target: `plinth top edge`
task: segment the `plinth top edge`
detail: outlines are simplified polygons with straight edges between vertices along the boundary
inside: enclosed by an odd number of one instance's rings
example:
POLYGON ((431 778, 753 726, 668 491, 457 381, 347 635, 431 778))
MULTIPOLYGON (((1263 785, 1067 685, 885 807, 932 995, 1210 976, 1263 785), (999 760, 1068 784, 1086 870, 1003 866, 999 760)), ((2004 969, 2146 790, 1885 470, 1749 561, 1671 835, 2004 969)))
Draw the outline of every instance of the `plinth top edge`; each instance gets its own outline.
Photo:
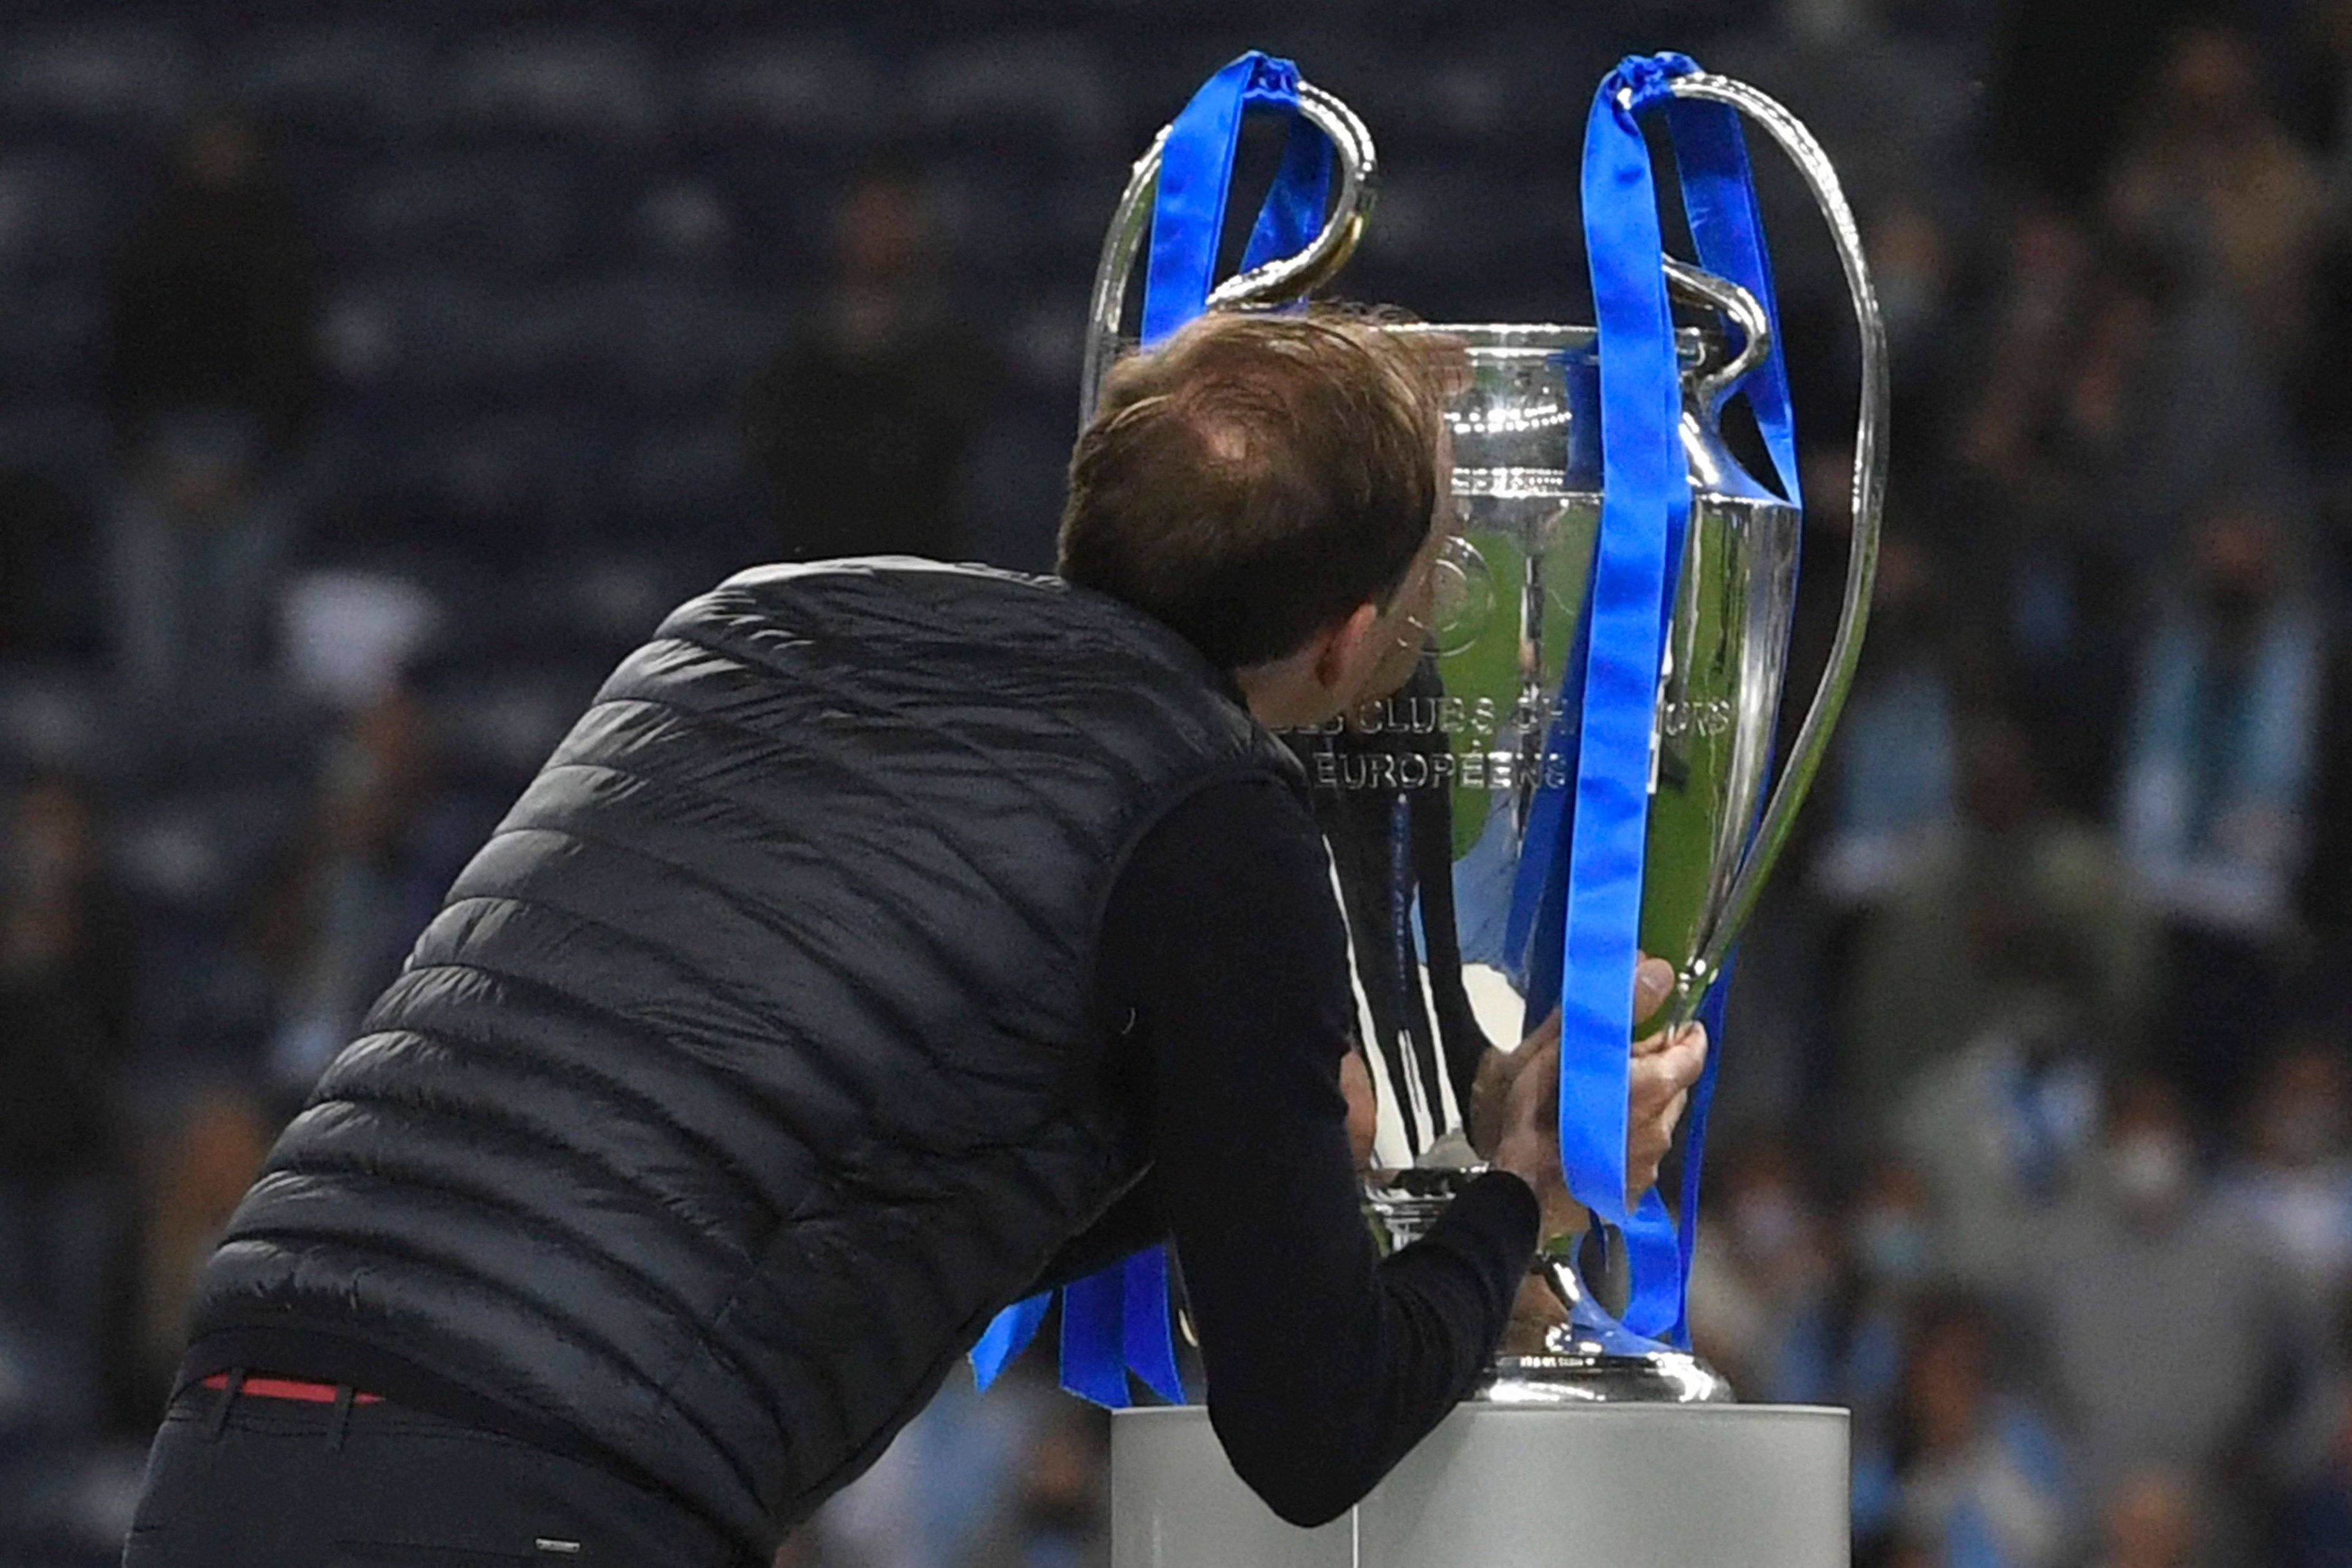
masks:
MULTIPOLYGON (((1475 1420, 1580 1420, 1667 1414, 1678 1421, 1739 1421, 1765 1417, 1849 1424, 1852 1415, 1847 1407, 1781 1404, 1681 1404, 1661 1401, 1628 1401, 1617 1403, 1532 1406, 1466 1402, 1456 1406, 1449 1419, 1465 1417, 1475 1420)), ((1110 1412, 1115 1422, 1158 1422, 1206 1423, 1209 1415, 1205 1405, 1139 1406, 1110 1412)))

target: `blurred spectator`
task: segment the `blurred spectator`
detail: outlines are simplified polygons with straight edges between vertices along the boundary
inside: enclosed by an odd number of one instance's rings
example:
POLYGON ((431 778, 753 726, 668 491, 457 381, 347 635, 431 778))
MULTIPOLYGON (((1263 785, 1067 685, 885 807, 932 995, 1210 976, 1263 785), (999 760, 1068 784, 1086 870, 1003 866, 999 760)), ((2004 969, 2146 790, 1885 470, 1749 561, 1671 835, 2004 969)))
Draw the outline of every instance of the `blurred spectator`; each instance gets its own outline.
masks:
POLYGON ((96 812, 83 787, 62 778, 35 779, 16 792, 6 837, 0 840, 0 897, 5 897, 7 970, 18 977, 37 977, 71 989, 77 1006, 86 1011, 106 1051, 120 1050, 127 1025, 131 956, 123 910, 100 868, 96 812))
POLYGON ((1948 463, 1958 396, 1982 370, 1973 360, 1982 351, 1958 318, 1954 302, 1962 256, 1946 225, 1920 199, 1907 194, 1890 201, 1872 220, 1864 245, 1871 258, 1886 329, 1893 398, 1891 423, 1906 434, 1888 453, 1893 488, 1899 494, 1923 493, 1948 463))
POLYGON ((1014 1504, 1002 1521, 996 1540, 982 1542, 971 1559, 975 1568, 1108 1568, 1108 1425, 1098 1412, 1064 1401, 1052 1407, 1026 1454, 1014 1504))
POLYGON ((196 700, 196 712, 251 683, 266 664, 266 637, 278 580, 295 540, 289 498, 268 474, 252 425, 236 418, 188 415, 173 418, 137 449, 109 517, 108 585, 117 668, 135 695, 155 703, 196 700))
POLYGON ((902 167, 871 169, 849 192, 834 214, 835 278, 815 319, 761 371, 752 390, 747 429, 752 459, 773 490, 779 552, 794 560, 878 552, 952 558, 961 551, 956 505, 966 456, 987 414, 993 377, 988 351, 945 315, 929 291, 931 253, 914 176, 902 167))
POLYGON ((2256 332, 2277 364, 2300 350, 2308 325, 2311 271, 2323 214, 2323 186, 2312 159, 2278 124, 2261 98, 2262 71, 2246 40, 2233 29, 2208 25, 2190 27, 2171 43, 2134 137, 2120 157, 2105 202, 2118 232, 2175 257, 2197 284, 2217 288, 2256 332))
POLYGON ((1891 534, 1883 540, 1864 658, 1838 733, 1832 820, 1813 866, 1815 884, 1835 903, 1874 907, 1896 894, 1954 823, 1957 809, 1957 701, 1937 612, 1937 596, 1930 556, 1915 538, 1891 534))
POLYGON ((1928 1064, 1901 1109, 1893 1140, 1923 1176, 1940 1258, 1953 1279, 1988 1296, 2007 1300, 2018 1290, 2032 1257, 2038 1228, 2074 1180, 2096 1124, 2099 1070, 2091 1047, 2099 1033, 2083 1014, 2081 1002, 2057 988, 2028 981, 2012 986, 1993 1003, 1980 1030, 1955 1053, 1928 1064))
POLYGON ((350 714, 321 769, 317 820, 292 873, 271 896, 261 943, 279 976, 279 1012, 267 1058, 274 1088, 298 1101, 334 1053, 353 1037, 362 1016, 389 981, 437 904, 441 885, 417 886, 411 839, 428 768, 423 714, 411 695, 396 687, 350 714))
POLYGON ((2151 1469, 2132 1473, 2112 1490, 2104 1513, 2102 1551, 2093 1561, 2093 1568, 2189 1568, 2198 1561, 2202 1530, 2193 1483, 2171 1471, 2151 1469))
POLYGON ((2159 1466, 2215 1482, 2214 1539, 2231 1558, 2251 1540, 2255 1501, 2274 1478, 2274 1447, 2299 1377, 2312 1372, 2289 1286, 2258 1239, 2205 1189, 2189 1128, 2173 1092, 2161 1080, 2139 1076, 2123 1082, 2108 1111, 2097 1172, 2041 1231, 2041 1250, 2027 1291, 2043 1336, 2053 1390, 2063 1402, 2092 1490, 2102 1495, 2143 1467, 2159 1466))
POLYGON ((231 693, 260 669, 263 636, 278 576, 293 543, 288 454, 310 420, 319 394, 314 340, 321 286, 304 221, 265 180, 257 131, 234 111, 202 115, 184 133, 161 190, 118 249, 106 279, 110 318, 98 378, 122 464, 122 483, 109 509, 105 575, 117 665, 134 691, 155 702, 231 693))
POLYGON ((1991 63, 1989 150, 1996 165, 2039 198, 2073 206, 2084 205, 2097 189, 2129 123, 2129 112, 2158 56, 2168 22, 2195 8, 2198 0, 2138 0, 2127 17, 2119 16, 2111 0, 2003 0, 1991 63))
POLYGON ((2204 1115, 2226 1118, 2241 1100, 2247 1063, 2267 1024, 2279 978, 2278 944, 2292 929, 2295 880, 2307 849, 2326 639, 2319 612, 2296 585, 2279 523, 2261 508, 2229 504, 2207 514, 2192 538, 2186 591, 2163 618, 2145 647, 2118 807, 2122 840, 2136 873, 2165 922, 2166 965, 2158 1051, 2204 1115))
MULTIPOLYGON (((2320 1441, 2317 1459, 2287 1495, 2277 1515, 2270 1544, 2272 1560, 2280 1568, 2352 1568, 2352 1379, 2343 1370, 2352 1360, 2339 1342, 2336 1375, 2316 1404, 2320 1441)), ((2352 1310, 2338 1317, 2338 1342, 2352 1337, 2352 1310)))
POLYGON ((1702 1354, 1742 1389, 1759 1389, 1780 1374, 1792 1337, 1815 1312, 1834 1283, 1835 1241, 1802 1186, 1793 1150, 1774 1137, 1726 1151, 1711 1229, 1702 1229, 1693 1267, 1689 1312, 1693 1336, 1702 1354))
POLYGON ((194 1097, 183 1110, 177 1124, 147 1170, 140 1285, 140 1330, 133 1353, 148 1391, 147 1409, 161 1409, 169 1396, 172 1378, 187 1343, 186 1321, 189 1295, 196 1270, 214 1249, 227 1221, 261 1169, 274 1131, 253 1099, 237 1089, 219 1086, 194 1097))
POLYGON ((1940 1259, 1925 1189, 1916 1172, 1897 1159, 1874 1161, 1834 1240, 1833 1286, 1814 1299, 1786 1336, 1759 1391, 1773 1402, 1844 1405, 1862 1414, 1890 1406, 1900 1364, 1901 1320, 1915 1298, 1940 1278, 1940 1259))
POLYGON ((2287 1051, 2263 1071, 2248 1115, 2246 1155, 2221 1184, 2220 1196, 2225 1204, 2245 1218, 2298 1288, 2305 1322, 2315 1341, 2325 1336, 2342 1303, 2352 1299, 2352 1128, 2347 1064, 2339 1053, 2315 1041, 2287 1051))
POLYGON ((98 1416, 104 1375, 104 1300, 110 1267, 122 1234, 114 1076, 123 1056, 129 951, 118 912, 96 875, 89 808, 73 787, 50 779, 22 789, 10 800, 0 846, 0 1327, 11 1323, 39 1345, 46 1402, 65 1429, 88 1431, 98 1416))
POLYGON ((2077 308, 2092 282, 2094 256, 2089 236, 2071 215, 2054 209, 2030 206, 2013 225, 2006 242, 2005 267, 1992 311, 1991 352, 1979 404, 1962 444, 1964 454, 1998 480, 2012 486, 2023 480, 2064 362, 2077 308))
POLYGON ((1895 1522, 1899 1495, 1895 1474, 1895 1454, 1911 1309, 1937 1276, 1938 1260, 1931 1218, 1917 1174, 1898 1161, 1882 1159, 1874 1165, 1839 1236, 1834 1283, 1797 1313, 1762 1383, 1744 1392, 1769 1402, 1842 1406, 1851 1412, 1853 1529, 1856 1542, 1866 1546, 1885 1536, 1895 1522))
POLYGON ((305 219, 280 198, 265 176, 260 138, 253 124, 234 112, 213 112, 194 120, 178 144, 161 190, 119 248, 107 277, 110 319, 100 374, 100 387, 121 448, 137 454, 185 418, 230 430, 229 438, 259 463, 276 455, 302 430, 318 399, 315 332, 321 284, 305 219))
POLYGON ((1929 1063, 1948 1061, 1966 1044, 2016 1021, 2003 1016, 2020 988, 2053 992, 2063 1008, 2112 1040, 2133 1040, 2149 977, 2148 927, 2106 836, 2052 808, 2024 737, 2011 722, 1987 715, 1969 726, 1961 759, 1964 819, 1921 859, 1903 892, 1864 922, 1853 958, 1849 1084, 1855 1107, 1874 1128, 1885 1131, 1929 1063))
POLYGON ((1019 1363, 983 1397, 960 1367, 867 1473, 828 1502, 789 1546, 803 1559, 828 1568, 1095 1568, 1107 1561, 1107 1424, 1101 1412, 1066 1397, 1041 1375, 1042 1362, 1019 1363))
POLYGON ((96 529, 86 500, 57 477, 35 469, 0 472, 0 658, 89 658, 100 651, 101 630, 96 529))
POLYGON ((2177 265, 2141 246, 2095 246, 2074 219, 2034 213, 2017 225, 1987 380, 1966 425, 1959 455, 1990 490, 1996 527, 1976 531, 1977 576, 1998 616, 1988 618, 2055 766, 2060 794, 2078 810, 2103 809, 2148 565, 2170 550, 2202 497, 2293 495, 2304 481, 2305 460, 2293 446, 2282 385, 2227 299, 2187 286, 2177 265))
MULTIPOLYGON (((2053 799, 2079 814, 2104 814, 2111 793, 2116 716, 2127 678, 2137 578, 2127 540, 2105 524, 2122 497, 2105 496, 2097 450, 2116 438, 2120 386, 2153 307, 2116 274, 2102 273, 2081 226, 2059 214, 2033 211, 2021 218, 2007 244, 2007 275, 1990 310, 1990 353, 1952 454, 1963 491, 1988 503, 1943 519, 1958 578, 1979 610, 1972 619, 1979 657, 2010 688, 2048 767, 2053 799)), ((2193 450, 2173 460, 2198 462, 2193 450)))
POLYGON ((1897 1449, 1899 1539, 1946 1564, 1989 1568, 2045 1568, 2062 1562, 2068 1537, 2071 1492, 2066 1463, 2053 1431, 2041 1414, 2016 1394, 1996 1387, 1997 1355, 1992 1322, 1981 1307, 1965 1298, 1950 1296, 1922 1307, 1905 1377, 1904 1429, 1897 1449))

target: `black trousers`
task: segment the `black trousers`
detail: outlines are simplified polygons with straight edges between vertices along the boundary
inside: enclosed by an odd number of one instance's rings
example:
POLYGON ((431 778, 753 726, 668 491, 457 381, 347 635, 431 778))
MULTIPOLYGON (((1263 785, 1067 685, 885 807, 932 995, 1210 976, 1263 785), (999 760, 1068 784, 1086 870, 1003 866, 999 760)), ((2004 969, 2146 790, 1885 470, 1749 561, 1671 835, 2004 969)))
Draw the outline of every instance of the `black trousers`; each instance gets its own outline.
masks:
POLYGON ((676 1502, 594 1466, 467 1425, 391 1404, 315 1404, 197 1387, 175 1399, 155 1441, 123 1561, 125 1568, 743 1568, 751 1560, 701 1519, 676 1502))

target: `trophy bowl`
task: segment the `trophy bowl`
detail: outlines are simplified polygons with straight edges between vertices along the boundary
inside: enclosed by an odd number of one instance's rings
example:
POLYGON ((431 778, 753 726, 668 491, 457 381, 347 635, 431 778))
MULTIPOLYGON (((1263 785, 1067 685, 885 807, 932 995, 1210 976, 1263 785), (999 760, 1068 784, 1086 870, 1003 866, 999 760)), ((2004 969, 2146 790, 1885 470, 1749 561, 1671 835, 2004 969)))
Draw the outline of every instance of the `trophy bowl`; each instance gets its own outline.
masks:
MULTIPOLYGON (((1391 329, 1439 341, 1467 366, 1445 418, 1452 442, 1455 531, 1441 558, 1438 604, 1427 634, 1437 692, 1422 683, 1349 718, 1357 733, 1441 734, 1448 743, 1429 769, 1447 793, 1458 949, 1489 1040, 1517 1040, 1522 1019, 1489 1016, 1504 1000, 1496 978, 1517 997, 1521 956, 1506 951, 1507 919, 1534 794, 1574 768, 1558 743, 1573 733, 1578 715, 1559 712, 1558 699, 1592 571, 1601 499, 1597 343, 1591 328, 1529 325, 1416 325, 1391 329)), ((1641 936, 1644 951, 1672 963, 1685 989, 1704 980, 1696 968, 1725 911, 1762 801, 1784 676, 1801 523, 1797 510, 1747 474, 1725 449, 1707 402, 1724 370, 1708 366, 1706 340, 1696 330, 1682 334, 1687 404, 1680 433, 1692 489, 1683 570, 1662 668, 1654 727, 1641 936)))
MULTIPOLYGON (((1380 966, 1365 976, 1375 1035, 1408 1042, 1384 1061, 1412 1167, 1373 1185, 1367 1198, 1378 1229, 1391 1247, 1419 1235, 1474 1167, 1459 1166, 1462 1082, 1488 1042, 1516 1043, 1527 1029, 1525 953, 1513 951, 1511 911, 1536 791, 1573 775, 1576 716, 1559 706, 1589 588, 1601 505, 1598 347, 1592 329, 1560 325, 1416 325, 1394 327, 1458 362, 1446 422, 1452 444, 1454 516, 1422 670, 1403 692, 1346 716, 1343 728, 1308 748, 1312 781, 1323 791, 1378 791, 1443 832, 1449 862, 1441 873, 1431 857, 1379 884, 1409 899, 1423 936, 1413 966, 1380 966), (1423 1039, 1444 1054, 1454 1105, 1429 1104, 1428 1077, 1402 1060, 1423 1039)), ((1700 988, 1698 966, 1723 915, 1762 801, 1783 682, 1801 523, 1796 509, 1748 475, 1723 446, 1710 403, 1738 372, 1700 332, 1679 335, 1687 409, 1680 429, 1692 497, 1676 602, 1659 676, 1641 923, 1643 949, 1670 962, 1685 989, 1700 988)), ((1728 1385, 1695 1358, 1632 1336, 1601 1310, 1564 1249, 1548 1249, 1538 1269, 1560 1313, 1538 1343, 1507 1343, 1480 1396, 1511 1402, 1727 1399, 1728 1385)), ((1356 924, 1404 912, 1364 910, 1357 897, 1356 924)), ((1333 801, 1335 839, 1354 813, 1333 801)))

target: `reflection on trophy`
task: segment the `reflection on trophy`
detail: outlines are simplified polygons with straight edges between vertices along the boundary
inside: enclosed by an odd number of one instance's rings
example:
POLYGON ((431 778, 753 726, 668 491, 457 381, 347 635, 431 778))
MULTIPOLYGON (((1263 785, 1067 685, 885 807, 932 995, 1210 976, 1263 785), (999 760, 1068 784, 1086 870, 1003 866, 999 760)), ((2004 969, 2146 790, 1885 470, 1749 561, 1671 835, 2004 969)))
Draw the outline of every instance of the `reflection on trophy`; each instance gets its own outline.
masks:
MULTIPOLYGON (((1382 1082, 1383 1131, 1368 1202, 1378 1229, 1394 1246, 1412 1240, 1477 1168, 1463 1127, 1478 1060, 1491 1043, 1509 1049, 1537 1020, 1528 1017, 1527 850, 1540 796, 1572 782, 1579 711, 1571 664, 1590 606, 1605 488, 1600 333, 1589 326, 1417 324, 1392 329, 1438 340, 1465 368, 1449 410, 1456 521, 1422 667, 1404 691, 1297 743, 1329 838, 1355 951, 1369 1053, 1382 1082)), ((1718 978, 1814 772, 1853 672, 1875 559, 1886 401, 1882 330, 1857 233, 1830 163, 1802 125, 1761 92, 1722 78, 1689 73, 1671 81, 1675 97, 1732 106, 1787 152, 1830 223, 1862 329, 1864 386, 1853 488, 1853 538, 1839 630, 1819 689, 1771 786, 1801 534, 1799 509, 1746 470, 1723 441, 1723 406, 1774 349, 1769 304, 1730 279, 1665 257, 1669 293, 1709 319, 1675 334, 1688 515, 1656 679, 1639 923, 1641 948, 1675 966, 1676 989, 1654 1026, 1690 1019, 1718 978)), ((1537 1343, 1507 1344, 1479 1397, 1498 1402, 1727 1401, 1729 1385, 1690 1354, 1625 1329, 1579 1277, 1569 1245, 1554 1244, 1538 1266, 1559 1314, 1537 1343)), ((1302 82, 1299 111, 1332 141, 1340 178, 1330 216, 1304 251, 1231 277, 1210 296, 1213 308, 1269 308, 1301 298, 1342 267, 1370 215, 1376 168, 1370 136, 1342 103, 1302 82)), ((1112 225, 1097 277, 1084 393, 1087 408, 1120 346, 1122 302, 1150 213, 1160 143, 1139 161, 1112 225)))

